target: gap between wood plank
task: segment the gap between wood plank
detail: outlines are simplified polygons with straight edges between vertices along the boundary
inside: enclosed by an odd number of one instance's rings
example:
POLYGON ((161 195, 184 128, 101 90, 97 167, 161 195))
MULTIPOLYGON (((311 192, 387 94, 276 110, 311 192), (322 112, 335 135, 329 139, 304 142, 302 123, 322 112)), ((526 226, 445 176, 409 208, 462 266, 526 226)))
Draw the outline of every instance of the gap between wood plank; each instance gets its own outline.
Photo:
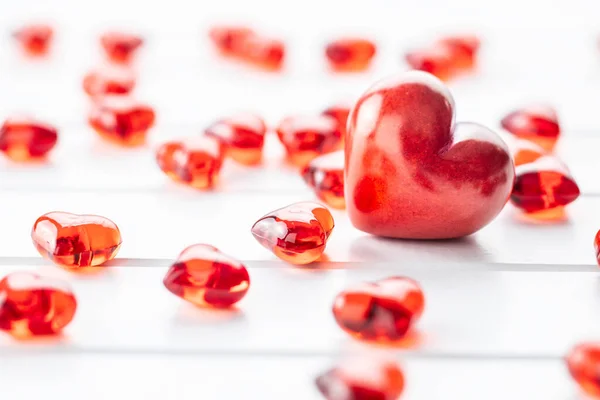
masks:
MULTIPOLYGON (((63 355, 116 355, 139 356, 164 356, 187 357, 203 356, 208 357, 249 357, 290 358, 342 357, 354 355, 358 356, 366 354, 362 352, 346 352, 334 351, 330 352, 320 351, 307 351, 301 350, 297 351, 257 350, 231 350, 163 349, 141 348, 137 349, 127 348, 114 348, 102 347, 90 348, 74 346, 64 347, 59 346, 43 348, 35 347, 28 348, 24 347, 0 347, 0 357, 11 356, 37 356, 44 355, 48 356, 63 355)), ((396 359, 435 360, 450 360, 473 361, 491 360, 504 361, 558 361, 563 359, 564 355, 533 355, 489 353, 474 354, 464 353, 434 353, 410 351, 402 351, 398 349, 395 353, 396 359)))
MULTIPOLYGON (((430 262, 407 265, 396 262, 384 261, 327 261, 329 262, 311 264, 310 268, 303 267, 308 270, 362 270, 365 264, 369 264, 369 270, 392 270, 396 271, 417 270, 462 271, 487 272, 509 272, 513 271, 517 272, 600 272, 598 266, 594 264, 576 264, 570 265, 562 264, 504 263, 489 263, 473 261, 449 262, 430 262)), ((169 267, 175 259, 149 258, 117 258, 97 268, 120 268, 124 267, 133 268, 164 268, 169 267)), ((39 257, 0 257, 0 267, 50 265, 52 264, 39 257)), ((242 260, 250 268, 290 268, 289 264, 275 260, 242 260)))

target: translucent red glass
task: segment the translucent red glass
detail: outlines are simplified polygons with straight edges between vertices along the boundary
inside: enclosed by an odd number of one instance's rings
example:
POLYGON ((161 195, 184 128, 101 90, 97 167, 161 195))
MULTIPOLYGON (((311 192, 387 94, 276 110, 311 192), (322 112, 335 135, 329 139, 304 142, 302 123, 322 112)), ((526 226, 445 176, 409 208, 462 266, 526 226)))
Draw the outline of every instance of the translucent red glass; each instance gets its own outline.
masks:
POLYGON ((412 50, 405 55, 405 59, 409 66, 414 69, 430 73, 434 75, 440 79, 445 81, 450 79, 454 73, 452 66, 451 51, 446 47, 433 47, 424 49, 412 50))
POLYGON ((595 398, 600 398, 600 343, 595 342, 583 343, 579 344, 572 349, 566 357, 566 363, 569 371, 572 377, 584 392, 595 398))
POLYGON ((521 139, 513 136, 510 137, 506 135, 503 138, 508 146, 515 165, 518 166, 536 161, 543 156, 547 154, 544 149, 535 143, 525 139, 521 139))
POLYGON ((399 366, 394 361, 371 359, 357 359, 346 361, 320 375, 316 379, 316 386, 327 400, 396 400, 401 394, 404 388, 404 375, 399 366))
POLYGON ((475 232, 490 222, 504 207, 512 189, 514 178, 514 166, 506 145, 497 134, 478 124, 464 122, 454 123, 454 100, 444 84, 431 75, 416 70, 375 83, 358 101, 349 116, 345 155, 345 199, 349 218, 355 227, 365 232, 381 236, 418 239, 439 239, 461 237, 475 232))
POLYGON ((397 341, 403 338, 420 317, 423 311, 425 302, 423 291, 417 282, 409 278, 403 277, 391 277, 371 283, 363 283, 342 292, 334 299, 333 313, 337 323, 344 331, 357 338, 370 341, 389 342, 397 341))
POLYGON ((241 59, 261 68, 268 70, 279 71, 283 66, 285 55, 285 46, 283 42, 277 39, 255 34, 256 35, 250 35, 244 38, 241 45, 243 50, 241 54, 241 59))
POLYGON ((600 265, 600 230, 599 230, 596 235, 594 241, 594 245, 596 256, 596 260, 597 258, 598 265, 600 265))
POLYGON ((128 96, 111 95, 103 97, 94 102, 93 107, 89 115, 89 123, 99 135, 110 142, 124 146, 138 146, 145 143, 147 132, 154 124, 155 120, 155 114, 153 109, 149 106, 139 102, 128 96))
POLYGON ((480 43, 478 38, 472 35, 465 36, 454 36, 443 38, 429 46, 411 51, 405 54, 405 59, 411 68, 430 73, 443 80, 448 80, 459 74, 470 70, 474 67, 480 43))
POLYGON ((133 73, 130 69, 116 66, 112 66, 99 69, 93 70, 86 74, 83 81, 83 87, 86 93, 92 97, 110 94, 127 94, 135 87, 135 77, 133 73))
POLYGON ((243 264, 223 253, 213 246, 202 244, 196 244, 187 248, 181 253, 176 261, 170 268, 163 281, 166 288, 174 294, 198 306, 229 307, 240 301, 246 294, 250 285, 249 273, 243 264))
POLYGON ((79 215, 66 212, 50 212, 39 217, 34 224, 31 234, 33 243, 40 254, 58 265, 68 268, 98 266, 114 258, 119 250, 122 242, 120 231, 115 223, 107 218, 96 215, 79 215))
POLYGON ((262 246, 271 251, 282 260, 294 264, 307 264, 318 260, 324 252, 327 241, 334 227, 334 220, 328 209, 317 203, 311 202, 299 202, 274 211, 260 218, 253 226, 251 231, 254 237, 262 246))
POLYGON ((0 330, 5 331, 18 338, 26 338, 34 336, 59 334, 72 320, 77 308, 77 302, 68 284, 59 280, 44 277, 28 272, 15 272, 4 277, 0 282, 0 330))
POLYGON ((311 160, 319 155, 335 151, 341 149, 343 144, 342 132, 336 119, 325 115, 316 115, 312 116, 295 116, 284 119, 279 125, 277 129, 278 138, 285 147, 289 161, 295 165, 303 167, 311 160))
POLYGON ((31 56, 43 56, 48 53, 52 42, 53 34, 53 30, 51 26, 44 24, 31 24, 23 27, 13 32, 13 36, 19 43, 25 53, 31 56))
POLYGON ((45 158, 57 143, 58 137, 58 132, 53 126, 30 118, 10 118, 5 121, 0 129, 0 151, 13 161, 23 162, 32 161, 39 161, 45 158))
POLYGON ((215 46, 219 52, 226 56, 234 56, 243 54, 242 45, 247 37, 256 34, 253 30, 244 26, 214 26, 209 32, 209 36, 215 46))
POLYGON ((459 35, 457 36, 450 36, 442 38, 436 42, 436 45, 449 48, 452 50, 452 57, 455 68, 459 70, 467 70, 475 66, 477 54, 481 44, 479 38, 474 35, 459 35))
POLYGON ((345 38, 332 41, 326 46, 325 53, 330 66, 333 70, 342 72, 349 71, 362 71, 368 68, 376 52, 376 47, 374 43, 367 39, 355 38, 345 38))
POLYGON ((213 137, 220 141, 224 147, 226 155, 238 162, 247 165, 254 165, 261 162, 265 135, 267 129, 263 120, 255 114, 237 114, 218 121, 205 130, 205 134, 213 137))
POLYGON ((502 127, 514 135, 534 142, 546 150, 552 150, 560 135, 560 127, 555 109, 547 105, 532 105, 512 112, 501 120, 502 127))
POLYGON ((108 58, 112 61, 118 63, 127 63, 131 61, 139 48, 143 45, 144 41, 142 37, 134 34, 123 32, 107 32, 101 36, 100 40, 103 48, 108 58))
POLYGON ((341 134, 342 140, 344 140, 346 133, 346 128, 348 117, 350 113, 351 106, 343 104, 340 104, 329 107, 322 112, 323 115, 329 116, 337 120, 338 124, 341 134))
POLYGON ((221 144, 216 139, 206 136, 200 136, 177 141, 173 141, 162 144, 157 151, 156 156, 157 163, 163 172, 173 180, 190 186, 199 189, 203 189, 210 188, 216 185, 222 164, 223 156, 223 152, 221 144))
POLYGON ((215 26, 209 33, 210 37, 214 44, 221 54, 258 67, 268 70, 281 70, 285 57, 285 46, 282 41, 259 34, 249 28, 240 26, 215 26))
POLYGON ((344 191, 344 151, 336 152, 320 156, 314 159, 306 166, 302 172, 302 176, 304 180, 315 192, 318 197, 328 205, 334 208, 342 209, 345 208, 344 191))
POLYGON ((580 193, 578 186, 571 176, 566 166, 556 158, 551 156, 544 156, 533 162, 519 166, 516 170, 516 177, 514 187, 510 198, 512 204, 528 213, 534 213, 563 207, 574 201, 579 197, 580 193))

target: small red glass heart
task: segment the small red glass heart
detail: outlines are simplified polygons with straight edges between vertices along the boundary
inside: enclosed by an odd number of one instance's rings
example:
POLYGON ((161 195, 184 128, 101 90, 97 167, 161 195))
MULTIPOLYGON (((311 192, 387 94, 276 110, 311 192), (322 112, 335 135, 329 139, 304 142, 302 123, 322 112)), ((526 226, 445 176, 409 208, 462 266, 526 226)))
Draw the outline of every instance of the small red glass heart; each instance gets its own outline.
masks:
POLYGON ((122 242, 120 231, 115 223, 107 218, 96 215, 79 215, 66 212, 50 212, 39 217, 33 226, 31 234, 34 245, 41 255, 57 264, 70 269, 82 267, 98 266, 113 259, 119 250, 122 242))
POLYGON ((202 244, 195 244, 183 250, 164 278, 163 283, 170 292, 198 306, 229 307, 240 301, 246 294, 250 285, 250 278, 246 267, 240 262, 221 252, 213 246, 202 244))
POLYGON ((398 341, 404 337, 420 317, 424 309, 425 303, 424 294, 418 282, 406 277, 390 277, 375 282, 363 283, 352 288, 347 289, 337 295, 334 301, 333 312, 336 321, 343 330, 356 338, 371 341, 378 341, 384 343, 398 341))
POLYGON ((379 82, 369 89, 358 101, 350 114, 346 144, 345 177, 345 194, 349 217, 356 228, 369 233, 395 238, 438 239, 461 237, 475 232, 490 222, 502 210, 508 199, 514 182, 514 166, 506 144, 493 131, 474 123, 454 123, 454 101, 450 93, 440 80, 425 72, 411 71, 379 82))
POLYGON ((29 272, 12 272, 0 280, 0 330, 5 331, 18 338, 25 338, 42 335, 51 335, 58 334, 73 320, 77 307, 77 301, 67 282, 45 277, 29 272))

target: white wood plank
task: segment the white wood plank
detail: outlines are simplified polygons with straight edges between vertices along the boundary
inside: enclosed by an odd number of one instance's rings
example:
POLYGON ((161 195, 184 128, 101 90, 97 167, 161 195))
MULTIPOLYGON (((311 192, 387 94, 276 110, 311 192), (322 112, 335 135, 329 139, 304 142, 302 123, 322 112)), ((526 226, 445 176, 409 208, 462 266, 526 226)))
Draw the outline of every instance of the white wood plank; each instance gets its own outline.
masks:
MULTIPOLYGON (((0 190, 29 190, 33 188, 51 191, 90 190, 125 191, 166 191, 169 186, 167 177, 158 169, 155 160, 155 150, 162 142, 188 136, 201 135, 202 127, 208 125, 209 121, 219 117, 218 113, 207 114, 203 116, 206 122, 194 124, 181 123, 173 125, 161 123, 149 133, 149 141, 146 146, 136 149, 122 149, 105 143, 88 127, 82 124, 77 128, 68 126, 63 129, 56 148, 51 156, 48 164, 34 165, 19 165, 0 157, 0 190)), ((264 152, 265 162, 259 167, 247 168, 227 159, 222 169, 220 185, 214 190, 218 193, 249 192, 310 194, 297 169, 285 163, 283 148, 274 134, 269 134, 264 152)), ((556 153, 568 166, 584 195, 600 196, 600 182, 595 172, 600 168, 600 158, 597 153, 600 143, 600 137, 592 132, 570 132, 566 131, 558 144, 556 153)))
MULTIPOLYGON (((224 357, 196 356, 183 357, 108 355, 63 355, 2 357, 0 365, 4 394, 9 398, 34 398, 50 393, 59 393, 62 399, 144 398, 149 400, 224 399, 247 398, 305 400, 322 399, 314 384, 315 377, 335 364, 335 360, 324 357, 224 357)), ((432 360, 407 359, 401 363, 407 384, 401 399, 422 400, 440 400, 453 399, 474 400, 537 399, 558 400, 579 398, 577 389, 560 361, 432 360)))
MULTIPOLYGON (((202 127, 214 119, 238 109, 253 108, 274 124, 290 114, 316 112, 330 103, 347 99, 352 100, 358 97, 373 83, 382 77, 408 68, 399 62, 400 55, 381 61, 381 66, 367 73, 348 76, 335 76, 327 72, 321 60, 322 45, 318 43, 299 53, 314 61, 303 68, 278 75, 270 75, 227 63, 215 57, 209 48, 194 57, 184 69, 177 70, 175 66, 161 70, 140 70, 136 96, 156 107, 158 122, 173 130, 180 124, 202 127), (297 100, 281 101, 282 87, 297 100), (252 100, 247 100, 251 92, 252 100)), ((547 102, 557 108, 564 132, 573 135, 598 132, 600 125, 594 113, 594 105, 597 99, 596 89, 600 84, 600 75, 592 75, 599 66, 589 62, 591 71, 578 72, 582 79, 577 81, 560 79, 564 72, 556 72, 552 75, 533 76, 531 80, 523 81, 515 77, 494 76, 498 71, 481 71, 479 75, 467 77, 448 84, 456 102, 457 120, 475 121, 493 128, 498 126, 501 118, 513 109, 531 102, 547 102), (554 80, 556 84, 548 85, 548 80, 554 80)), ((0 117, 15 112, 30 112, 64 126, 78 127, 84 124, 88 101, 81 86, 83 75, 99 63, 90 60, 92 56, 79 59, 80 65, 67 68, 62 62, 50 70, 38 64, 31 65, 8 59, 13 63, 0 78, 0 86, 5 94, 0 100, 0 117), (61 93, 61 102, 56 102, 56 93, 61 93)), ((199 46, 194 40, 180 45, 192 48, 199 46)), ((155 57, 165 57, 169 55, 156 52, 155 57)), ((553 60, 539 60, 547 63, 553 60)))
MULTIPOLYGON (((36 191, 6 192, 0 198, 0 218, 7 229, 0 230, 3 257, 29 257, 37 254, 30 242, 30 231, 35 220, 44 213, 57 210, 104 215, 114 221, 120 227, 124 243, 118 257, 131 258, 173 258, 188 244, 206 241, 243 260, 276 260, 274 256, 258 244, 249 232, 254 222, 266 213, 297 201, 313 199, 312 195, 292 194, 243 193, 226 196, 217 193, 198 193, 194 191, 166 185, 165 190, 160 192, 119 193, 73 192, 40 192, 36 191)), ((326 254, 331 262, 393 262, 399 265, 429 265, 439 263, 447 264, 471 262, 492 263, 590 265, 596 265, 593 238, 600 226, 600 197, 583 197, 568 207, 566 220, 551 224, 542 224, 523 219, 522 215, 511 206, 507 207, 498 218, 482 230, 468 238, 454 241, 405 241, 384 239, 361 233, 352 226, 343 211, 333 211, 336 227, 329 241, 326 254)))
MULTIPOLYGON (((575 342, 600 336, 600 320, 596 317, 600 302, 597 292, 597 273, 456 271, 449 272, 420 270, 417 265, 412 268, 380 268, 368 264, 349 270, 304 271, 292 268, 271 268, 250 263, 251 289, 235 311, 228 312, 194 308, 169 292, 161 284, 169 263, 163 267, 112 267, 102 276, 75 276, 52 266, 30 267, 1 267, 2 274, 17 269, 33 270, 70 280, 79 300, 79 312, 58 348, 124 351, 169 351, 226 354, 319 354, 330 355, 360 352, 366 345, 349 337, 335 323, 331 311, 332 302, 339 291, 358 282, 375 280, 389 276, 406 275, 420 281, 426 296, 426 309, 415 334, 396 350, 431 355, 505 357, 562 357, 575 342)), ((15 342, 5 335, 0 335, 0 344, 5 349, 16 348, 26 350, 31 344, 15 342)), ((52 348, 58 344, 50 342, 42 346, 52 348)), ((395 349, 383 349, 390 354, 395 349)))

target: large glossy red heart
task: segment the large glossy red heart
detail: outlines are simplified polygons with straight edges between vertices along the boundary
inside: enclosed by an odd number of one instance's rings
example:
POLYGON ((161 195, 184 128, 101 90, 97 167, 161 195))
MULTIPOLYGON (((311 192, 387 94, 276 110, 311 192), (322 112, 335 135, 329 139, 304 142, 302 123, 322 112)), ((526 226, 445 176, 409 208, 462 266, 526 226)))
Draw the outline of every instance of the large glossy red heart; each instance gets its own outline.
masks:
POLYGON ((348 214, 354 226, 365 232, 388 237, 423 239, 439 239, 461 237, 477 231, 490 222, 501 211, 508 199, 514 182, 514 166, 505 143, 493 131, 474 123, 454 123, 454 101, 449 91, 440 80, 425 72, 411 71, 378 82, 361 97, 352 110, 348 123, 345 162, 345 192, 348 214))

